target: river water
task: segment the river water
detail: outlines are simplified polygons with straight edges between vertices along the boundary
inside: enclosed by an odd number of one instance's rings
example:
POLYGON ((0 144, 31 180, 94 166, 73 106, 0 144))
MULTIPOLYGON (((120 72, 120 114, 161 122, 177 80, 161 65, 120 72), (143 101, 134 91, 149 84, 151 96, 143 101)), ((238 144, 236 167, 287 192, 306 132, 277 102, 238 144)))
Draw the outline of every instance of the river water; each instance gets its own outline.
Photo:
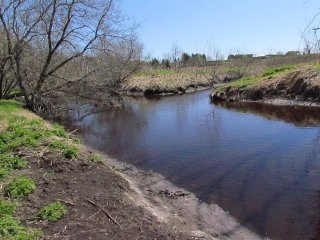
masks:
POLYGON ((210 104, 208 91, 153 99, 139 98, 129 98, 127 109, 107 111, 102 105, 85 104, 71 112, 67 125, 69 129, 77 129, 84 142, 90 146, 122 161, 130 163, 142 169, 152 170, 166 176, 171 182, 196 194, 199 199, 208 203, 215 202, 232 215, 242 224, 263 236, 267 236, 273 239, 320 239, 320 108, 274 106, 254 103, 230 103, 210 104))

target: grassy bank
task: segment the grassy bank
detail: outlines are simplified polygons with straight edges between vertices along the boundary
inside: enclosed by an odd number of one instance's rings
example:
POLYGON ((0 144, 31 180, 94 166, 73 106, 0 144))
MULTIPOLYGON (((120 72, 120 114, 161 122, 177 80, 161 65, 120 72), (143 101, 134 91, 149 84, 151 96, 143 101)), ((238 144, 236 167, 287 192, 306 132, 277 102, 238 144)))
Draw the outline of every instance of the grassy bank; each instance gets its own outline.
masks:
POLYGON ((209 86, 213 73, 217 74, 221 82, 228 82, 236 77, 238 72, 244 73, 244 78, 225 85, 227 87, 231 86, 240 87, 245 87, 264 79, 269 79, 284 72, 293 70, 297 66, 308 65, 318 62, 319 56, 315 55, 287 56, 279 56, 247 59, 247 61, 240 60, 228 61, 221 61, 218 63, 208 62, 206 66, 195 66, 183 67, 179 70, 169 69, 153 69, 149 67, 133 75, 123 86, 124 90, 130 93, 164 94, 169 93, 173 94, 185 92, 189 90, 197 90, 197 87, 209 86))
POLYGON ((209 86, 210 83, 208 79, 209 75, 209 71, 204 68, 193 68, 189 69, 183 69, 178 71, 171 69, 154 69, 146 71, 141 71, 136 74, 131 78, 129 79, 124 88, 129 92, 136 93, 148 93, 152 94, 173 93, 179 93, 194 89, 198 87, 202 87, 209 86))
POLYGON ((195 237, 191 237, 184 231, 179 230, 175 226, 162 222, 147 210, 138 205, 134 197, 136 193, 131 188, 129 182, 122 177, 99 155, 92 152, 84 147, 77 138, 68 133, 60 125, 48 123, 22 107, 20 103, 13 101, 0 101, 0 239, 11 240, 60 239, 175 239, 199 239, 195 237))
POLYGON ((320 70, 319 65, 315 64, 300 64, 296 65, 284 65, 277 67, 267 69, 261 74, 244 78, 221 85, 214 89, 212 96, 212 100, 220 100, 235 101, 239 100, 262 101, 266 101, 278 99, 303 102, 318 103, 320 100, 320 84, 319 80, 320 70))
POLYGON ((242 78, 238 80, 234 81, 221 85, 216 89, 219 91, 224 91, 227 89, 235 88, 238 89, 242 89, 246 88, 251 87, 265 81, 271 80, 278 76, 280 76, 293 71, 303 66, 304 65, 282 65, 282 66, 271 68, 266 69, 263 73, 258 75, 247 77, 242 78))
MULTIPOLYGON (((50 125, 38 117, 28 111, 23 109, 19 103, 14 101, 0 101, 0 183, 2 190, 0 196, 0 239, 36 239, 43 235, 40 228, 35 228, 22 224, 22 221, 26 221, 23 216, 19 216, 19 208, 29 195, 35 192, 37 188, 37 183, 33 176, 32 172, 29 172, 30 168, 28 159, 37 155, 52 154, 70 159, 77 156, 79 152, 78 146, 68 136, 62 127, 58 125, 50 125)), ((64 203, 59 202, 55 203, 48 202, 47 205, 40 206, 39 212, 29 216, 32 218, 53 221, 57 221, 63 217, 67 212, 67 208, 64 203)))

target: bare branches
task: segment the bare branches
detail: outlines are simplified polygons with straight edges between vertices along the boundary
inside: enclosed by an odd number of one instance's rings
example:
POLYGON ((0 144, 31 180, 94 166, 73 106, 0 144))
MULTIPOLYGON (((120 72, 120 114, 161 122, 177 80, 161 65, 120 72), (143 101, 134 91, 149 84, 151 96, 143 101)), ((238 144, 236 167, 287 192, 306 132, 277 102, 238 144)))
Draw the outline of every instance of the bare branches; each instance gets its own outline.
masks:
POLYGON ((103 0, 99 1, 85 0, 1 0, 0 5, 0 33, 3 37, 0 47, 0 100, 6 93, 8 97, 11 90, 18 86, 20 94, 24 96, 27 106, 35 111, 42 111, 48 107, 46 97, 62 90, 70 92, 75 84, 78 92, 82 89, 81 83, 86 82, 85 86, 93 87, 97 85, 112 88, 112 92, 138 68, 141 52, 133 32, 122 29, 122 20, 116 8, 114 0, 103 0), (98 84, 96 79, 90 77, 95 73, 100 69, 106 69, 106 64, 100 64, 102 59, 107 62, 108 68, 112 70, 107 79, 98 84), (105 42, 109 50, 97 51, 96 46, 101 41, 105 42))

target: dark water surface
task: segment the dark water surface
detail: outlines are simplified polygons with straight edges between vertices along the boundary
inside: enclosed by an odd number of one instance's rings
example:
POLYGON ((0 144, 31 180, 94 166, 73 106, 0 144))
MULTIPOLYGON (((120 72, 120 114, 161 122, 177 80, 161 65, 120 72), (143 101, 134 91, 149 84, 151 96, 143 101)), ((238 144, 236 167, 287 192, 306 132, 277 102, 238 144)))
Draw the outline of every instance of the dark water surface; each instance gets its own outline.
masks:
POLYGON ((67 125, 72 129, 77 128, 86 144, 118 159, 135 165, 143 169, 153 170, 165 176, 176 185, 183 187, 194 193, 203 201, 216 203, 236 217, 239 222, 260 234, 275 239, 320 239, 320 109, 300 107, 284 107, 259 104, 209 104, 208 91, 198 93, 154 99, 131 99, 130 107, 124 110, 106 111, 101 106, 85 105, 72 113, 72 117, 67 125))

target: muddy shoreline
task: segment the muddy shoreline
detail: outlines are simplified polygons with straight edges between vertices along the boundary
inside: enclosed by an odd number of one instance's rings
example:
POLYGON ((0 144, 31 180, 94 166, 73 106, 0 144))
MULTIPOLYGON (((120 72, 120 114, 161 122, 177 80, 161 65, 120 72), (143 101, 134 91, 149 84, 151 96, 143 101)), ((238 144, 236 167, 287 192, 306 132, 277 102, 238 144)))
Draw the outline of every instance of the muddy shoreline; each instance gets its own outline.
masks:
POLYGON ((178 230, 186 233, 191 236, 203 239, 268 239, 258 235, 241 225, 228 213, 215 204, 209 204, 202 202, 193 194, 185 190, 174 185, 161 175, 150 171, 143 171, 129 164, 121 162, 117 160, 104 155, 104 163, 108 166, 118 175, 128 182, 132 192, 127 192, 126 195, 136 205, 144 208, 152 214, 159 221, 172 226, 178 230))

